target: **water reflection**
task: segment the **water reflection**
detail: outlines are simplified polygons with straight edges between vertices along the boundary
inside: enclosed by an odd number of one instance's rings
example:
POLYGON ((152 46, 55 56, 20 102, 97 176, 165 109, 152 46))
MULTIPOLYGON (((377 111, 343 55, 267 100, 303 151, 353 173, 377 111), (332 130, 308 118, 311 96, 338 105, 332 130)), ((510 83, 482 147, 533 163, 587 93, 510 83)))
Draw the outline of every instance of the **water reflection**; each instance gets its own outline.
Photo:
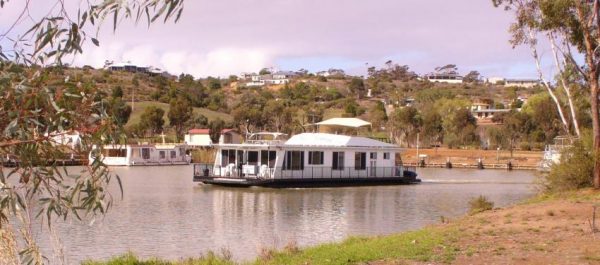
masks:
POLYGON ((236 259, 248 259, 254 257, 259 249, 265 247, 281 247, 290 241, 296 241, 300 245, 310 245, 322 242, 341 240, 350 235, 368 235, 385 234, 418 228, 428 224, 439 222, 440 216, 453 217, 464 214, 467 210, 467 199, 483 194, 501 206, 513 203, 532 194, 533 173, 525 171, 464 170, 424 169, 419 171, 425 182, 419 185, 312 189, 272 189, 254 188, 244 189, 197 185, 191 182, 191 166, 176 167, 122 168, 115 169, 122 177, 125 196, 104 219, 98 220, 92 225, 73 223, 59 225, 69 263, 75 263, 86 258, 102 259, 131 250, 142 256, 157 256, 165 258, 175 258, 199 255, 209 250, 218 250, 223 247, 232 250, 236 259))

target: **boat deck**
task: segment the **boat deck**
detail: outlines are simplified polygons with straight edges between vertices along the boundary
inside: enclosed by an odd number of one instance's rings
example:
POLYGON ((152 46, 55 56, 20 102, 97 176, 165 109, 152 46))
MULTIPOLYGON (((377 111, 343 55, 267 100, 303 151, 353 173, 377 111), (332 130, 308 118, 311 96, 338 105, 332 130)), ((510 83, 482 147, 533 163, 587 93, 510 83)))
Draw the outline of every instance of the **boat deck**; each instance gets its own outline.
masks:
POLYGON ((256 186, 278 188, 315 187, 332 187, 355 186, 392 185, 411 184, 420 183, 421 181, 414 172, 414 168, 406 168, 401 176, 393 176, 389 175, 383 176, 354 176, 348 175, 334 176, 320 175, 322 176, 308 175, 293 178, 279 177, 275 178, 267 177, 259 177, 255 175, 249 175, 243 174, 224 177, 225 176, 214 175, 209 165, 205 165, 195 164, 194 171, 193 181, 208 184, 236 187, 247 187, 256 186))

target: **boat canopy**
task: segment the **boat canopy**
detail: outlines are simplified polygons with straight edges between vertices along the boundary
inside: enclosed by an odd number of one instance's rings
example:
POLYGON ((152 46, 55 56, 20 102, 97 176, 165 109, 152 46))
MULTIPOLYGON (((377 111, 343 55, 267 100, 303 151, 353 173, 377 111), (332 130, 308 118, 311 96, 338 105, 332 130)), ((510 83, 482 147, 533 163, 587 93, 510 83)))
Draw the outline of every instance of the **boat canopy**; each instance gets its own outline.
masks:
POLYGON ((337 126, 342 126, 356 128, 368 126, 371 126, 371 123, 357 118, 332 118, 327 120, 316 123, 316 125, 337 126))
POLYGON ((395 145, 387 143, 364 137, 342 135, 322 133, 304 133, 292 136, 289 140, 285 142, 285 146, 322 147, 363 147, 386 148, 399 148, 395 145))

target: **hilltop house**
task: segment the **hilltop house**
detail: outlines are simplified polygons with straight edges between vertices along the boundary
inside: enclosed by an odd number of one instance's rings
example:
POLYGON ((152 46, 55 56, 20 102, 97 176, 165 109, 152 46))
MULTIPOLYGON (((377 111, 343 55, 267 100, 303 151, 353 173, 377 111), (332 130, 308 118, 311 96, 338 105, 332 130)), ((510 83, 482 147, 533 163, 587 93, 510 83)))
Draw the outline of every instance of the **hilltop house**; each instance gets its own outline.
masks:
MULTIPOLYGON (((210 137, 210 129, 192 129, 184 136, 184 140, 186 144, 195 147, 209 147, 213 145, 213 142, 210 137)), ((233 129, 223 129, 221 131, 218 144, 222 144, 227 143, 232 144, 241 143, 242 139, 241 135, 233 129)))
POLYGON ((317 76, 330 77, 334 76, 338 77, 342 77, 346 75, 345 74, 344 70, 340 69, 335 69, 331 68, 326 71, 321 71, 316 73, 317 76))
POLYGON ((489 102, 481 100, 482 101, 475 101, 471 106, 471 112, 472 114, 478 121, 483 123, 488 122, 492 122, 493 117, 498 114, 501 113, 505 113, 510 112, 510 109, 495 109, 491 104, 491 102, 489 102))
POLYGON ((506 87, 517 87, 528 88, 536 86, 540 84, 540 80, 538 79, 508 79, 500 77, 491 77, 486 79, 486 82, 492 84, 504 85, 506 87))
POLYGON ((133 64, 129 61, 125 62, 115 63, 111 61, 105 61, 104 69, 112 71, 125 71, 135 73, 143 73, 148 75, 153 76, 161 75, 167 78, 172 78, 176 77, 167 72, 155 67, 151 66, 138 66, 133 64))
POLYGON ((530 88, 536 86, 540 84, 540 80, 538 79, 506 79, 505 82, 504 86, 507 87, 517 87, 530 88))
POLYGON ((255 86, 274 85, 280 85, 289 83, 291 78, 298 76, 295 72, 287 71, 279 71, 273 74, 260 75, 254 74, 250 75, 250 79, 251 81, 244 84, 249 87, 255 86))

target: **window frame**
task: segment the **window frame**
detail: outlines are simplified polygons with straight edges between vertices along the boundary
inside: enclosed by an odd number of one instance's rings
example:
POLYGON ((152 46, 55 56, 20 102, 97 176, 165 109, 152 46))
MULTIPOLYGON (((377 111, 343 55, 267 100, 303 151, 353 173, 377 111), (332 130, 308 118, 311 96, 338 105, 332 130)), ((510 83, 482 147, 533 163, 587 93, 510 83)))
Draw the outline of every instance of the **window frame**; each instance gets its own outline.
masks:
POLYGON ((324 163, 324 152, 322 151, 309 151, 308 154, 308 165, 323 165, 324 163))

